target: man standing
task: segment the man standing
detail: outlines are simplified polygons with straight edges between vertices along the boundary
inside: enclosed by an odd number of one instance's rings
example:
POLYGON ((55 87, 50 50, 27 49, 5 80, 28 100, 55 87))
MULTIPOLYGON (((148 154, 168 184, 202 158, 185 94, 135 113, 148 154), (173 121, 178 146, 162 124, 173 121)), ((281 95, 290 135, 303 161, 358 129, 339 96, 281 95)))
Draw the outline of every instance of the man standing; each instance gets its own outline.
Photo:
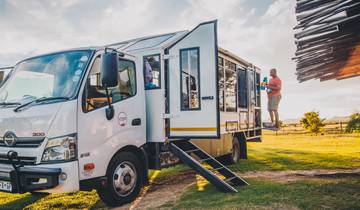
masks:
POLYGON ((281 81, 279 77, 277 75, 277 70, 274 68, 270 70, 270 76, 272 77, 269 82, 267 86, 268 104, 268 109, 272 123, 274 124, 276 128, 279 128, 279 121, 278 106, 281 99, 281 81))

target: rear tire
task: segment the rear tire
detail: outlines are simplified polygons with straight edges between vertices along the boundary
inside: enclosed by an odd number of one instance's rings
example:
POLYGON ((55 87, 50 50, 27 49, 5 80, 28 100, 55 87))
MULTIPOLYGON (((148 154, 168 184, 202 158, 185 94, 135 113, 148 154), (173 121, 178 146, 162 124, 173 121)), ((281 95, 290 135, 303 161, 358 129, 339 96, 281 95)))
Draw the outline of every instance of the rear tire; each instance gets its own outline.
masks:
POLYGON ((106 188, 96 190, 97 191, 102 201, 107 205, 113 207, 119 206, 124 204, 129 203, 136 199, 140 192, 143 185, 143 168, 141 163, 138 157, 134 154, 130 152, 121 152, 114 157, 110 163, 108 168, 107 175, 107 184, 106 188))
POLYGON ((240 146, 238 138, 235 136, 234 135, 232 142, 232 146, 231 153, 225 156, 226 160, 226 163, 230 164, 234 164, 238 162, 240 158, 240 146))

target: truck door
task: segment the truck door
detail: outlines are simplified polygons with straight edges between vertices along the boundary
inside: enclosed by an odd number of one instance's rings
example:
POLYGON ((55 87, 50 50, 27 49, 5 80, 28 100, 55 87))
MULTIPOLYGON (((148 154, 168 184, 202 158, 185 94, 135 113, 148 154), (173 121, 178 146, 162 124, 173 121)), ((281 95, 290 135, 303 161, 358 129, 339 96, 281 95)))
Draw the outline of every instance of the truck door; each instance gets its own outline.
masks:
POLYGON ((90 68, 82 93, 82 99, 79 103, 78 132, 78 145, 79 169, 80 179, 88 179, 105 175, 109 163, 113 155, 121 148, 128 145, 139 146, 145 143, 145 118, 144 97, 143 88, 139 85, 142 79, 136 71, 136 65, 132 58, 119 57, 118 78, 118 86, 109 88, 110 100, 114 110, 114 116, 111 120, 107 120, 104 110, 108 107, 107 102, 106 90, 102 86, 100 72, 101 60, 100 56, 96 56, 90 68), (93 169, 86 169, 86 164, 93 164, 93 169))
POLYGON ((168 86, 167 84, 168 109, 167 136, 171 138, 218 138, 220 134, 218 99, 218 83, 217 74, 218 70, 217 27, 217 21, 212 21, 199 24, 198 26, 164 51, 169 54, 168 69, 168 86))

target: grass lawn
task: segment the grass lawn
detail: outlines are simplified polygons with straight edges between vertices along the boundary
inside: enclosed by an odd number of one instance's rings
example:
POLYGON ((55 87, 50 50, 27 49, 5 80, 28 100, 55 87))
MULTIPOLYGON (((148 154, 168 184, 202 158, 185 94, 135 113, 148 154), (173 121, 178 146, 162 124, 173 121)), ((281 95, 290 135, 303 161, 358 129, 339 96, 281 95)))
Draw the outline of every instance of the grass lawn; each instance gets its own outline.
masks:
POLYGON ((238 193, 230 194, 219 193, 213 186, 208 186, 205 191, 199 192, 194 188, 184 193, 178 201, 168 203, 163 205, 162 208, 179 209, 199 208, 202 209, 360 209, 360 178, 341 178, 326 180, 322 179, 302 181, 284 184, 271 182, 264 180, 253 179, 247 180, 251 185, 238 190, 238 193))
MULTIPOLYGON (((214 187, 208 185, 203 192, 196 191, 195 187, 185 192, 178 201, 167 203, 162 207, 169 208, 245 208, 255 209, 260 208, 269 209, 289 209, 293 208, 312 209, 330 208, 335 209, 360 209, 360 178, 337 178, 335 179, 322 179, 300 180, 286 184, 276 183, 262 179, 248 179, 251 185, 240 190, 235 194, 228 194, 218 193, 214 187)), ((248 160, 242 160, 231 168, 236 171, 244 172, 251 171, 266 171, 322 169, 343 169, 360 168, 360 135, 336 135, 316 136, 294 135, 278 136, 266 132, 262 143, 248 143, 248 160)), ((104 207, 95 191, 66 194, 42 195, 35 195, 25 194, 21 195, 15 194, 0 193, 0 209, 48 209, 52 208, 59 209, 95 209, 104 207)), ((189 170, 184 166, 181 165, 164 170, 159 177, 160 180, 170 177, 180 171, 189 170)))
POLYGON ((320 169, 345 169, 360 168, 360 134, 346 135, 331 135, 319 136, 297 135, 281 135, 277 136, 272 132, 267 132, 266 130, 262 143, 248 143, 248 160, 240 160, 240 163, 232 167, 233 170, 242 172, 264 170, 297 170, 320 169))

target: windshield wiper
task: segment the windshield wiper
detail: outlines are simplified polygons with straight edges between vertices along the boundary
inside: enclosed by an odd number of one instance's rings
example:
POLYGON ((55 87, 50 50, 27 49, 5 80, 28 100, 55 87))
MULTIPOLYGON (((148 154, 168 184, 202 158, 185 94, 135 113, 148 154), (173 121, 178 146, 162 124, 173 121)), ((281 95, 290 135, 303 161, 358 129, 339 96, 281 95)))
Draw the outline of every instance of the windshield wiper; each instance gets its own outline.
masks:
POLYGON ((17 102, 2 102, 1 101, 0 106, 6 106, 17 105, 21 105, 21 103, 17 102))
POLYGON ((39 98, 23 104, 19 106, 14 109, 14 112, 17 112, 23 109, 23 108, 33 104, 41 103, 42 102, 54 100, 68 100, 71 98, 67 97, 41 97, 43 98, 39 98))

